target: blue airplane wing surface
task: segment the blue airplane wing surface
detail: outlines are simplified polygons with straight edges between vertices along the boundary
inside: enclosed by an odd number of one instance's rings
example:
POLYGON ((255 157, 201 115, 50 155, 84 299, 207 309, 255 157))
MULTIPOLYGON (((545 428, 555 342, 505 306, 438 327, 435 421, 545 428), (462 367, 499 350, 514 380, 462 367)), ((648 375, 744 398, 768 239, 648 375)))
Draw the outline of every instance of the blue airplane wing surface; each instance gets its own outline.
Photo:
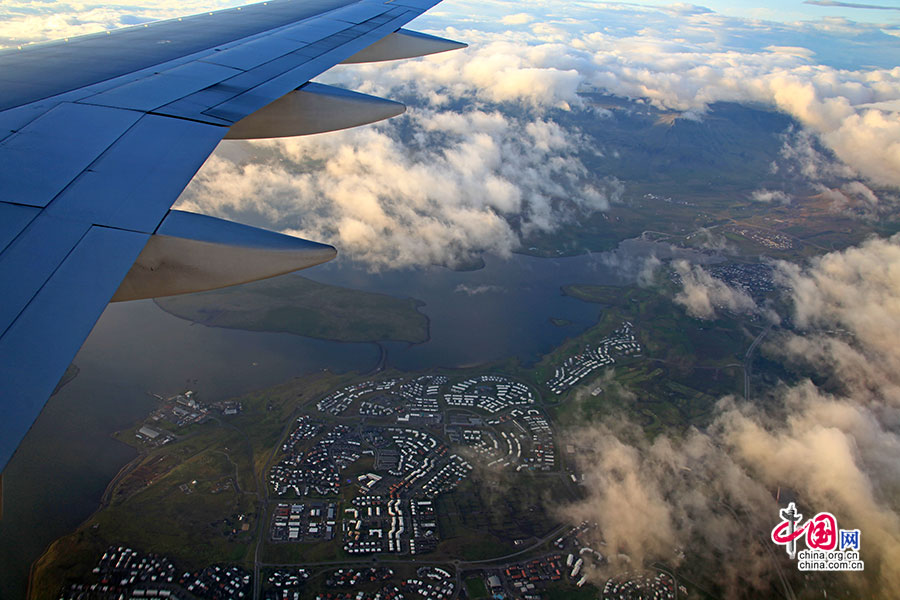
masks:
POLYGON ((191 292, 260 279, 325 262, 335 255, 333 247, 203 216, 171 210, 171 206, 222 138, 246 139, 309 134, 355 126, 399 114, 406 108, 399 103, 309 82, 336 64, 407 58, 464 47, 459 43, 401 28, 440 0, 272 0, 248 6, 137 26, 114 31, 0 51, 0 347, 0 472, 5 467, 108 302, 191 292))

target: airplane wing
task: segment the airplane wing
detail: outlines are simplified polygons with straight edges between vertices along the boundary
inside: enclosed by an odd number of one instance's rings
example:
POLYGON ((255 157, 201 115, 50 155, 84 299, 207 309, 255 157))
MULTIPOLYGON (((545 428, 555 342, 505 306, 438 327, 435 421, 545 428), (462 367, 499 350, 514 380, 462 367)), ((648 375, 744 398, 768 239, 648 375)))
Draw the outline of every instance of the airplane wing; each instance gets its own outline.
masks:
POLYGON ((0 471, 5 467, 108 302, 191 292, 260 279, 328 261, 336 254, 333 247, 169 208, 222 138, 245 139, 307 134, 349 127, 400 114, 404 105, 309 81, 336 64, 409 58, 465 46, 458 43, 400 28, 440 0, 272 0, 257 4, 0 52, 0 353, 0 471))

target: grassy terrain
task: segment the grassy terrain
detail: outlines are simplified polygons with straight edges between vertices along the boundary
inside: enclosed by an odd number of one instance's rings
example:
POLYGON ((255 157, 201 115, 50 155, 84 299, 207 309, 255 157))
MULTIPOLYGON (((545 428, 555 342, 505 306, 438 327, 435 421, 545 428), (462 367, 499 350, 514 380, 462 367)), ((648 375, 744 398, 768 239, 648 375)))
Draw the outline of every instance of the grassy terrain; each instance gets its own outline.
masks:
POLYGON ((34 566, 31 598, 54 598, 65 581, 83 579, 109 545, 125 543, 139 551, 165 554, 185 569, 198 569, 214 563, 225 562, 250 566, 258 527, 267 525, 267 516, 258 496, 260 476, 272 462, 274 450, 293 421, 292 415, 297 408, 347 380, 351 377, 319 373, 242 397, 243 413, 230 417, 221 417, 184 428, 168 427, 179 439, 167 445, 152 449, 143 448, 133 434, 140 424, 117 433, 117 439, 143 450, 141 455, 129 464, 109 486, 104 496, 103 506, 73 533, 54 542, 34 566))
MULTIPOLYGON (((837 208, 800 174, 791 169, 771 170, 772 161, 779 161, 791 119, 774 112, 725 103, 713 104, 700 121, 678 118, 677 114, 601 94, 583 93, 581 98, 606 114, 604 119, 585 119, 576 111, 553 115, 562 126, 579 128, 592 142, 579 158, 598 182, 615 180, 619 185, 607 210, 585 210, 573 202, 559 202, 576 216, 573 225, 548 232, 535 231, 525 236, 521 252, 538 256, 566 256, 613 249, 621 242, 648 231, 676 246, 695 247, 704 243, 704 236, 690 236, 703 227, 728 240, 730 246, 742 255, 763 255, 793 261, 853 245, 873 234, 887 236, 900 229, 900 221, 894 215, 879 215, 879 219, 865 218, 866 206, 837 208), (791 197, 790 205, 752 201, 753 192, 760 189, 781 190, 791 197), (772 247, 754 238, 753 232, 784 235, 792 240, 789 248, 772 247), (597 151, 615 148, 615 152, 597 151)), ((842 180, 823 182, 830 187, 841 187, 842 180)))
POLYGON ((556 403, 549 411, 560 427, 574 426, 613 414, 627 414, 651 435, 671 427, 679 428, 689 424, 702 425, 708 420, 715 402, 723 395, 742 393, 743 378, 742 357, 757 330, 734 318, 724 317, 712 322, 700 321, 689 316, 665 294, 655 290, 635 286, 625 287, 580 284, 564 286, 563 293, 581 300, 602 305, 602 311, 597 324, 580 335, 565 342, 535 365, 534 376, 538 383, 545 382, 565 359, 608 335, 626 320, 631 321, 643 350, 640 357, 618 357, 615 365, 594 372, 579 384, 558 397, 542 387, 543 397, 556 403), (589 392, 597 388, 604 390, 596 396, 589 392))
MULTIPOLYGON (((246 564, 251 552, 257 507, 254 494, 237 490, 233 483, 234 467, 222 451, 209 448, 186 460, 142 487, 129 485, 130 495, 114 494, 111 504, 91 517, 75 533, 54 542, 34 567, 32 598, 55 598, 63 582, 68 579, 82 579, 110 544, 124 542, 137 549, 161 553, 173 558, 186 568, 195 569, 223 561, 246 564), (250 528, 243 531, 245 522, 250 528)), ((126 477, 125 484, 134 482, 126 477)))
POLYGON ((600 597, 600 590, 593 585, 587 584, 579 588, 573 585, 562 583, 554 583, 547 587, 545 592, 548 600, 594 600, 600 597))
POLYGON ((427 317, 416 310, 422 303, 410 298, 403 299, 383 294, 362 291, 319 283, 296 275, 289 275, 235 287, 195 294, 157 299, 156 303, 164 310, 176 316, 204 325, 257 331, 284 332, 316 338, 348 342, 401 341, 420 343, 428 339, 429 326, 427 317))
POLYGON ((470 577, 465 580, 465 589, 470 600, 479 600, 488 598, 490 596, 483 578, 481 577, 470 577))

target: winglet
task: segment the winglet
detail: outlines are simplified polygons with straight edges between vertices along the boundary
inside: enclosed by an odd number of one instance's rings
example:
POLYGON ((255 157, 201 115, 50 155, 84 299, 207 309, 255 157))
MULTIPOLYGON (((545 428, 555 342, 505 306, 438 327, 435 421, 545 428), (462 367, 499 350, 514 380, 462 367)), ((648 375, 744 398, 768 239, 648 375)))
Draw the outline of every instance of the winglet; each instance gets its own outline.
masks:
POLYGON ((156 232, 150 239, 111 300, 123 301, 182 294, 208 290, 259 280, 317 265, 336 257, 335 247, 203 215, 173 210, 167 216, 156 232))

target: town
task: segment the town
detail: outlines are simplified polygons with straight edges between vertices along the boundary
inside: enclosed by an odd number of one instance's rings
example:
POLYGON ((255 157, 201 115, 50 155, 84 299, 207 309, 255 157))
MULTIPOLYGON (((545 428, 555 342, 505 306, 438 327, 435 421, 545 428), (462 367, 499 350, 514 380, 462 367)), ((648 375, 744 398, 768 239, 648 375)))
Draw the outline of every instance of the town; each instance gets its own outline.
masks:
POLYGON ((152 554, 143 554, 127 547, 110 547, 101 557, 92 572, 98 581, 92 584, 70 584, 60 595, 61 600, 80 600, 86 598, 162 598, 168 600, 187 600, 197 597, 212 600, 232 600, 251 597, 251 575, 239 567, 214 565, 195 572, 178 570, 168 558, 152 554))
MULTIPOLYGON (((444 497, 468 481, 482 486, 484 473, 557 477, 577 488, 580 480, 561 452, 539 389, 502 373, 459 375, 375 376, 325 392, 295 412, 277 447, 265 479, 271 495, 265 509, 261 535, 266 544, 285 549, 331 544, 345 566, 316 568, 316 561, 262 568, 259 584, 265 600, 394 600, 407 599, 444 600, 485 597, 538 600, 553 586, 583 587, 607 558, 583 541, 594 526, 584 523, 559 536, 559 527, 529 550, 512 552, 510 559, 482 567, 464 561, 423 563, 412 572, 405 566, 398 572, 376 561, 400 564, 402 557, 425 561, 445 558, 442 533, 447 531, 444 497)), ((160 598, 243 598, 253 596, 251 575, 240 567, 219 564, 195 572, 178 570, 167 558, 139 553, 123 546, 109 549, 94 570, 95 583, 71 585, 61 598, 107 597, 160 598)), ((190 425, 243 413, 240 402, 201 403, 192 391, 161 400, 161 405, 134 433, 148 452, 190 436, 190 425)), ((642 350, 628 321, 582 353, 565 359, 545 386, 555 397, 584 379, 588 374, 623 357, 634 357, 642 350)), ((657 598, 671 598, 675 579, 656 570, 608 579, 603 598, 631 598, 636 590, 650 591, 657 598)), ((237 489, 233 476, 210 488, 212 493, 237 489)), ((181 485, 184 494, 194 494, 196 481, 181 485)), ((515 538, 514 547, 535 541, 515 538)))
POLYGON ((315 404, 314 412, 299 415, 281 447, 280 457, 268 474, 269 485, 276 496, 284 499, 275 505, 269 525, 269 540, 274 543, 300 543, 341 538, 343 551, 351 555, 404 554, 413 555, 434 552, 439 542, 435 499, 469 479, 476 463, 519 471, 548 472, 560 467, 553 431, 544 410, 535 407, 537 393, 524 383, 500 374, 485 374, 454 380, 444 375, 425 375, 407 379, 399 377, 366 380, 331 391, 315 404))
POLYGON ((735 233, 755 242, 760 245, 770 249, 779 250, 789 250, 793 248, 793 242, 791 238, 782 233, 760 229, 752 227, 740 227, 732 225, 725 230, 735 233))
POLYGON ((176 440, 177 436, 172 432, 190 425, 202 423, 212 416, 212 410, 226 416, 241 414, 242 408, 241 403, 234 401, 226 401, 213 403, 207 406, 198 401, 193 391, 189 390, 166 399, 154 394, 152 395, 163 403, 159 408, 152 413, 146 423, 136 430, 135 437, 148 447, 159 447, 176 440))
POLYGON ((604 338, 595 346, 586 347, 583 353, 567 358, 563 364, 556 368, 554 375, 545 383, 554 394, 559 395, 571 388, 590 374, 600 368, 615 363, 614 354, 635 356, 641 352, 641 348, 634 335, 633 325, 627 321, 609 336, 604 338))
POLYGON ((775 289, 774 273, 771 265, 760 263, 730 263, 721 265, 714 265, 708 268, 709 274, 723 281, 731 287, 741 289, 759 305, 768 294, 775 289))
MULTIPOLYGON (((763 263, 727 263, 725 264, 713 265, 705 268, 709 275, 723 282, 732 288, 742 291, 760 306, 764 305, 766 299, 777 287, 773 267, 763 263)), ((669 280, 678 287, 684 287, 682 275, 673 269, 669 274, 669 280)), ((722 303, 715 303, 715 309, 728 312, 729 308, 722 303)), ((760 314, 752 314, 747 317, 752 321, 759 321, 760 314)))

